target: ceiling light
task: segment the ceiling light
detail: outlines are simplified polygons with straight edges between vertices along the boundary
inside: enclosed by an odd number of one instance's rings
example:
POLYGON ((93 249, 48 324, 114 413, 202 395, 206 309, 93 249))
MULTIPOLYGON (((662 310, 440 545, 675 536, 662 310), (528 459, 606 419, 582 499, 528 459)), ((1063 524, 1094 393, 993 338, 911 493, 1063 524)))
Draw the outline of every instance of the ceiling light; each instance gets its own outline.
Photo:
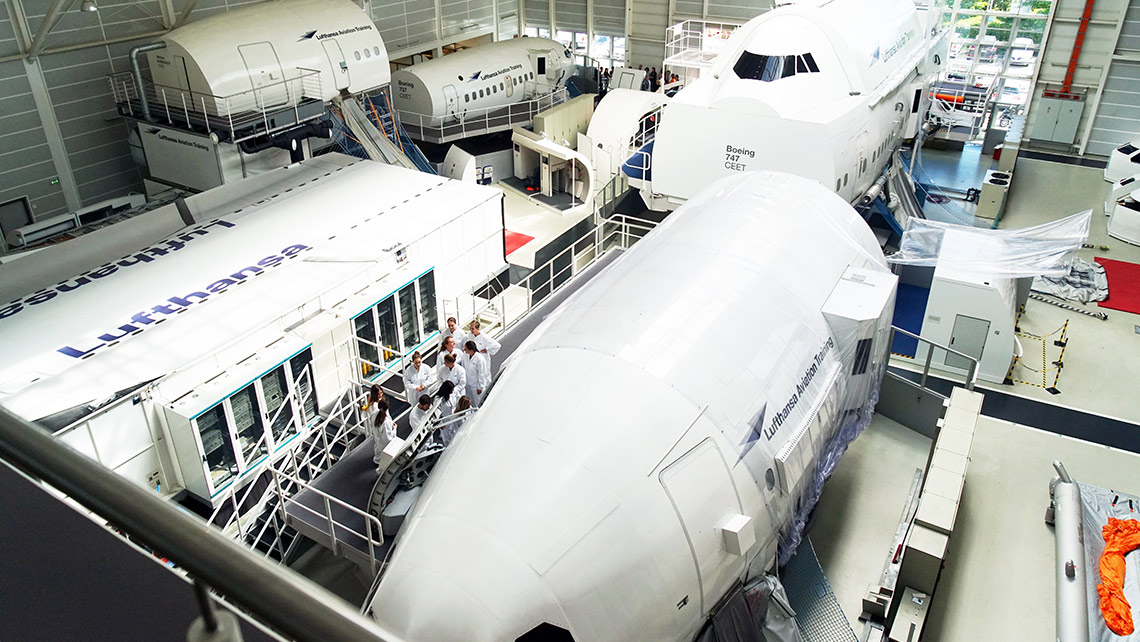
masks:
POLYGON ((97 12, 98 8, 94 0, 83 0, 81 4, 80 10, 84 12, 97 12))

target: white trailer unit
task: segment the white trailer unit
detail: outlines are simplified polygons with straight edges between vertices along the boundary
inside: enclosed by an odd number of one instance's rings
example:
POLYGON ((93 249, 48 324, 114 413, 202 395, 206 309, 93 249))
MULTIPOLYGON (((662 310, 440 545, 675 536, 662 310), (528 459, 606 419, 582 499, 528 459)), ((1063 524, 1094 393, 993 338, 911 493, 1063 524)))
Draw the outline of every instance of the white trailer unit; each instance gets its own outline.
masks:
MULTIPOLYGON (((0 405, 55 431, 58 437, 134 481, 172 493, 184 488, 213 506, 296 445, 317 420, 318 410, 399 363, 401 357, 436 340, 444 300, 464 296, 475 284, 468 281, 504 267, 501 191, 333 154, 280 169, 251 183, 256 203, 200 211, 199 222, 145 247, 125 246, 114 259, 17 297, 0 308, 0 341, 6 348, 0 371, 0 405)), ((61 253, 84 252, 86 236, 3 267, 3 271, 37 270, 61 253)))
MULTIPOLYGON (((1015 327, 1017 312, 1017 283, 1015 279, 998 277, 973 270, 951 266, 969 264, 971 257, 985 256, 982 237, 950 229, 945 232, 942 243, 939 264, 935 268, 921 334, 924 339, 936 345, 945 345, 978 360, 977 376, 985 381, 1000 383, 1006 379, 1017 346, 1015 327)), ((932 365, 965 374, 970 366, 970 360, 924 343, 917 349, 916 360, 920 362, 926 359, 927 350, 933 349, 932 365)))
POLYGON ((869 420, 885 364, 896 283, 871 232, 848 204, 815 181, 777 173, 749 173, 722 179, 697 196, 549 315, 503 367, 477 414, 465 423, 433 472, 409 515, 368 611, 393 631, 416 642, 530 640, 689 641, 735 583, 771 569, 794 546, 823 481, 847 444, 869 420), (795 241, 811 228, 817 249, 806 262, 795 241), (739 337, 746 326, 749 344, 725 350, 725 337, 739 337))

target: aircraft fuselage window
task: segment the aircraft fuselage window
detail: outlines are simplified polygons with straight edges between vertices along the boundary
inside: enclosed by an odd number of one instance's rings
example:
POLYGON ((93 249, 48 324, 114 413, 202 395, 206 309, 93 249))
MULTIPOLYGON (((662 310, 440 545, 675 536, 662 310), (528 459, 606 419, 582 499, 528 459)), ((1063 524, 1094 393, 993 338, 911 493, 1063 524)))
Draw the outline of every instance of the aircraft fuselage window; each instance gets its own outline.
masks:
POLYGON ((810 53, 801 55, 771 55, 755 54, 745 50, 732 69, 740 79, 750 79, 768 82, 792 76, 798 73, 818 73, 819 69, 810 53))

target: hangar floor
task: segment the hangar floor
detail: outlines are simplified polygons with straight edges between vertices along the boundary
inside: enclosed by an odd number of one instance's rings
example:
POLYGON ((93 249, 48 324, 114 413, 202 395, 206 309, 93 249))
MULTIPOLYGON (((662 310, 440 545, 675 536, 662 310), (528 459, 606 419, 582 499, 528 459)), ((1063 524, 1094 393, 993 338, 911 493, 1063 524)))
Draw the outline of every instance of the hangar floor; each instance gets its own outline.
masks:
MULTIPOLYGON (((1043 523, 1054 459, 1061 459, 1077 481, 1134 492, 1140 489, 1140 456, 983 416, 977 427, 957 523, 923 639, 933 642, 971 642, 977 640, 1045 640, 1054 638, 1054 530, 1043 523)), ((862 631, 862 623, 856 621, 868 586, 878 581, 916 469, 924 467, 931 440, 878 414, 868 429, 854 442, 824 489, 811 537, 821 564, 855 632, 862 631)))
MULTIPOLYGON (((1134 423, 1140 423, 1140 407, 1133 395, 1134 382, 1140 380, 1140 315, 1098 308, 1094 303, 1084 307, 1091 311, 1106 311, 1109 318, 1104 321, 1030 299, 1020 323, 1023 332, 1045 336, 1060 329, 1068 321, 1069 342, 1064 355, 1064 367, 1056 386, 1062 394, 1054 395, 1044 389, 1054 384, 1055 372, 1047 373, 1043 387, 1040 371, 1042 365, 1038 356, 1017 367, 1013 378, 1023 382, 1008 386, 984 383, 979 386, 1134 423)), ((1110 250, 1086 249, 1079 252, 1081 258, 1092 262, 1097 256, 1140 264, 1140 247, 1107 236, 1104 202, 1111 185, 1104 181, 1102 169, 1022 158, 1017 161, 1011 192, 1000 225, 1001 229, 1014 229, 1044 223, 1091 208, 1093 212, 1089 244, 1109 246, 1110 250)), ((924 150, 922 159, 930 175, 970 174, 972 165, 990 166, 990 156, 924 150)), ((1060 351, 1050 341, 1047 347, 1049 362, 1057 357, 1060 351)), ((907 367, 909 360, 894 358, 892 364, 907 367)))
MULTIPOLYGON (((1054 639, 1054 531, 1043 523, 1053 460, 1061 459, 1076 480, 1135 493, 1140 490, 1140 455, 1059 435, 1019 423, 983 417, 977 428, 956 529, 923 639, 942 642, 961 642, 984 639, 1054 639)), ((877 414, 871 426, 852 446, 823 492, 812 537, 821 563, 855 632, 863 631, 858 616, 867 587, 879 579, 915 470, 924 466, 931 440, 877 414)), ((1135 382, 1140 380, 1140 316, 1109 310, 1106 322, 1030 299, 1020 323, 1022 331, 1045 336, 1069 321, 1069 340, 1056 396, 1038 385, 979 383, 979 392, 995 391, 1140 424, 1140 406, 1135 399, 1135 382)), ((1017 163, 1013 185, 1000 228, 1011 229, 1044 223, 1089 208, 1094 209, 1089 243, 1110 246, 1110 250, 1081 250, 1080 257, 1091 262, 1097 256, 1140 263, 1140 248, 1107 236, 1103 202, 1110 189, 1101 169, 1022 158, 1017 163)), ((923 151, 929 174, 949 177, 982 175, 992 160, 988 156, 923 151)), ((1015 378, 1033 383, 1042 376, 1019 365, 1015 378)), ((894 358, 891 365, 913 367, 909 360, 894 358)), ((1140 444, 1140 425, 1131 440, 1140 444)), ((1049 359, 1059 350, 1049 343, 1049 359)))

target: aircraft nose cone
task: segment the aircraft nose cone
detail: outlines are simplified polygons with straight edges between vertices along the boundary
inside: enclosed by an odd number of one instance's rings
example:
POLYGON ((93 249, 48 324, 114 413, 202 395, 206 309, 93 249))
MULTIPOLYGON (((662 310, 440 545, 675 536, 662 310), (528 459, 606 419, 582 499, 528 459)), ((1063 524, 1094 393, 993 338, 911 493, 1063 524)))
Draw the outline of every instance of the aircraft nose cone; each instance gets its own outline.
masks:
POLYGON ((409 642, 510 642, 543 622, 560 622, 561 614, 556 601, 542 584, 536 572, 513 550, 499 539, 487 533, 464 529, 449 520, 420 519, 403 537, 370 605, 371 616, 409 642))

